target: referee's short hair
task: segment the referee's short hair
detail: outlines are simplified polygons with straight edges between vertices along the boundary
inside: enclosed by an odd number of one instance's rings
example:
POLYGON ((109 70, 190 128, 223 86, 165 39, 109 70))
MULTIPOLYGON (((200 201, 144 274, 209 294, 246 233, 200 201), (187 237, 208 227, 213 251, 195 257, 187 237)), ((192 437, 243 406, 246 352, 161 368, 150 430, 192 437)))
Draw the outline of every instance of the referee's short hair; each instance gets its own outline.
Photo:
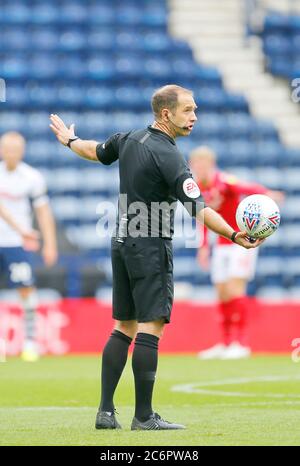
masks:
POLYGON ((161 110, 165 108, 169 109, 172 113, 176 110, 178 103, 178 94, 182 92, 188 93, 192 95, 194 93, 190 90, 174 84, 170 84, 162 87, 156 90, 153 95, 151 103, 153 112, 156 117, 160 117, 161 110))

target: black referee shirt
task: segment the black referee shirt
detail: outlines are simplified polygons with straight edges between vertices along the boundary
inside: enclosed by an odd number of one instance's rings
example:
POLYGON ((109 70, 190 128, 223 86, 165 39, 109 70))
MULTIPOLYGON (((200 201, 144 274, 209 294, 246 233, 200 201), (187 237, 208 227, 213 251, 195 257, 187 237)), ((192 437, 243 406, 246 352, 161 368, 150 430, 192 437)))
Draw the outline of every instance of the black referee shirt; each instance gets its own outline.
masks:
POLYGON ((117 236, 146 236, 171 238, 174 231, 174 218, 177 200, 180 200, 192 216, 206 206, 197 185, 193 179, 187 163, 177 147, 174 139, 158 129, 150 127, 140 130, 134 130, 128 133, 118 133, 113 135, 103 144, 97 145, 97 156, 100 162, 109 165, 119 159, 120 188, 119 209, 117 224, 117 236))

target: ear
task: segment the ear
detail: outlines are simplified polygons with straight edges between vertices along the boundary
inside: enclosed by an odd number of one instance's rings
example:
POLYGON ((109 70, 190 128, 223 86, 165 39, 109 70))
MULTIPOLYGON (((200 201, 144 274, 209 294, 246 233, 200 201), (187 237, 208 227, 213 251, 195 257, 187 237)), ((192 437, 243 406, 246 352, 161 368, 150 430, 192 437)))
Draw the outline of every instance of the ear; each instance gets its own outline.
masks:
POLYGON ((168 122, 170 120, 169 115, 170 111, 167 109, 162 109, 161 114, 161 118, 164 122, 168 122))

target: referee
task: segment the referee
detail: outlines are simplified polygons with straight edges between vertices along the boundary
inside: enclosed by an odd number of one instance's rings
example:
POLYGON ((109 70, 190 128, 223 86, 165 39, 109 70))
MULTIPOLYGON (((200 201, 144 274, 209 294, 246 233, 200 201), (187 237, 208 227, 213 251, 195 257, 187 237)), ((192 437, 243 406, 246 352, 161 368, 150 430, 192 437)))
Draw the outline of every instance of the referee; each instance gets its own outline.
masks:
POLYGON ((213 209, 206 207, 198 187, 193 179, 185 160, 176 146, 175 139, 180 136, 189 136, 197 119, 195 112, 197 107, 191 91, 176 85, 167 85, 157 90, 152 97, 152 107, 154 115, 154 123, 146 128, 112 135, 105 143, 83 140, 75 136, 73 123, 69 129, 57 115, 51 115, 51 128, 60 142, 85 159, 107 165, 119 160, 120 184, 119 212, 115 235, 112 240, 113 296, 113 315, 115 327, 103 351, 101 382, 101 401, 96 420, 96 429, 117 429, 121 427, 116 418, 113 397, 127 359, 129 345, 135 337, 132 363, 135 385, 135 414, 131 426, 131 430, 158 430, 181 429, 185 426, 163 420, 152 408, 152 396, 158 360, 158 345, 165 324, 170 322, 173 299, 173 265, 172 238, 174 223, 175 201, 180 200, 191 214, 213 231, 248 249, 259 246, 260 240, 252 244, 247 240, 246 232, 236 232, 213 209))

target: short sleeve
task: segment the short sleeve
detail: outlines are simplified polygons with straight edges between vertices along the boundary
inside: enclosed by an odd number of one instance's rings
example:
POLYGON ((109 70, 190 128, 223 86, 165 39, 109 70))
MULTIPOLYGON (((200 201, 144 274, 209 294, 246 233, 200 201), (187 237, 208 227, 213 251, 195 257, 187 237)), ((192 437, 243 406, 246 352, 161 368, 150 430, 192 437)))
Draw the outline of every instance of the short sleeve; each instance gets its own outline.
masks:
POLYGON ((38 207, 42 205, 47 204, 49 201, 47 193, 47 187, 45 179, 40 172, 36 171, 33 173, 31 185, 32 183, 32 188, 30 194, 31 200, 32 198, 32 203, 34 207, 38 207))
POLYGON ((168 185, 171 190, 175 192, 178 178, 184 174, 188 168, 186 163, 183 157, 179 151, 175 149, 176 150, 169 150, 161 151, 155 158, 157 166, 163 177, 165 181, 168 185))
POLYGON ((96 154, 99 161, 105 165, 109 165, 118 160, 119 156, 119 143, 120 133, 117 133, 112 136, 104 143, 98 144, 96 148, 96 154))
POLYGON ((198 212, 206 206, 198 186, 193 178, 189 168, 185 160, 178 150, 167 152, 163 154, 161 153, 158 158, 158 167, 164 179, 168 185, 171 191, 184 206, 187 209, 191 216, 196 216, 198 212))

